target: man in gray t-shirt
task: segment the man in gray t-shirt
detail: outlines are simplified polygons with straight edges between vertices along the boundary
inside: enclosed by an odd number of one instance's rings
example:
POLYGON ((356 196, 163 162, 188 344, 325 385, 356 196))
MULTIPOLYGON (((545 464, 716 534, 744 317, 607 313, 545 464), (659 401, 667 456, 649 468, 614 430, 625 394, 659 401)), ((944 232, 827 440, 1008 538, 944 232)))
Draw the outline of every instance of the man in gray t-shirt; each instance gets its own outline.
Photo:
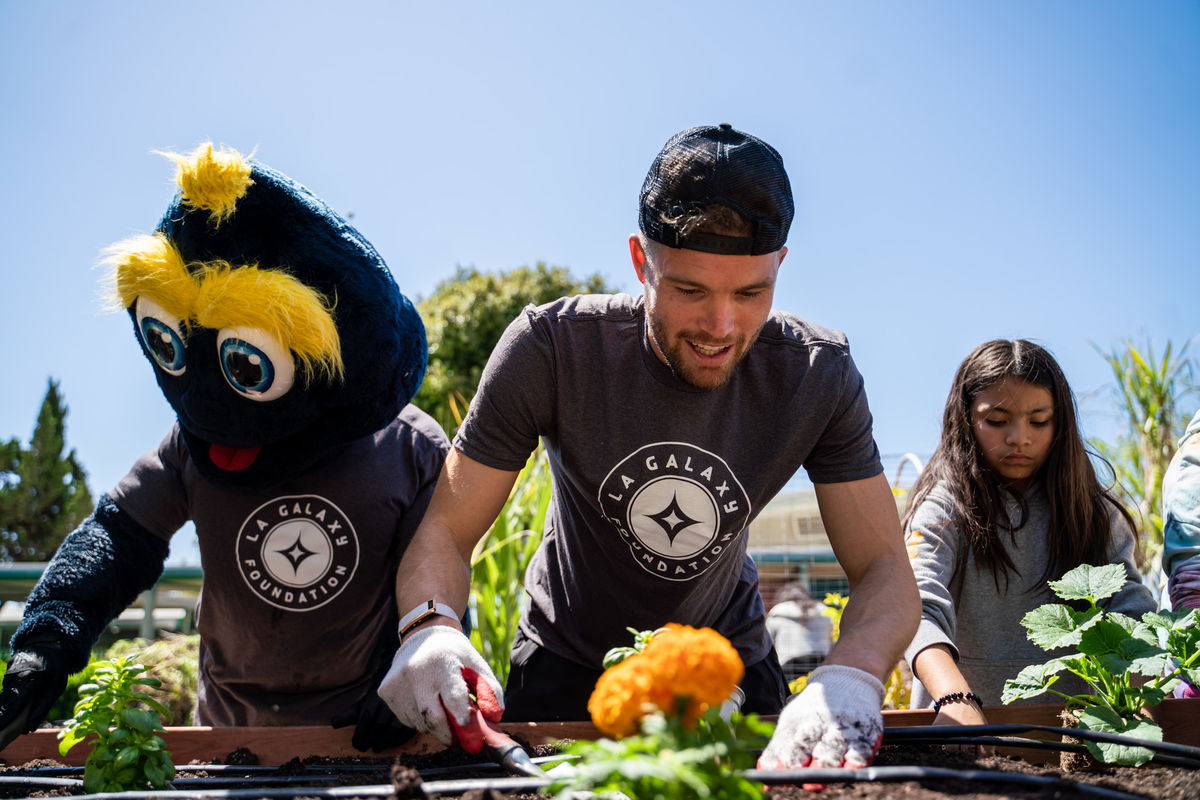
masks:
POLYGON ((677 133, 656 158, 642 190, 639 229, 628 241, 644 296, 580 296, 525 310, 509 327, 491 356, 430 504, 397 574, 398 609, 409 609, 394 664, 379 691, 400 720, 449 742, 469 720, 471 693, 485 718, 532 719, 582 719, 606 649, 629 641, 625 628, 652 629, 671 622, 714 628, 734 644, 747 669, 736 698, 746 711, 781 715, 775 736, 759 764, 766 767, 866 765, 882 736, 882 684, 917 627, 919 604, 892 497, 880 464, 862 380, 843 335, 770 308, 792 213, 791 189, 778 152, 758 139, 723 125, 677 133), (746 527, 801 466, 814 482, 830 539, 853 587, 839 641, 803 692, 786 705, 783 676, 766 629, 756 570, 746 551, 746 527), (538 439, 545 443, 555 483, 544 538, 525 576, 530 601, 523 610, 504 704, 497 696, 501 688, 457 626, 468 595, 468 556, 497 514, 538 439))

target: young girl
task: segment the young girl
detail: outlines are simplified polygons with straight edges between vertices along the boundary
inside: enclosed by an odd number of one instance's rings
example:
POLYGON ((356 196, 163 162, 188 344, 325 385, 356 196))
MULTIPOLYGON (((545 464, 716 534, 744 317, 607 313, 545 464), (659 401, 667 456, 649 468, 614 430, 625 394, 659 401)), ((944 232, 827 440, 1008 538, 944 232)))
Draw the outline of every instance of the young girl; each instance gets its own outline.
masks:
MULTIPOLYGON (((1073 395, 1058 364, 1046 350, 1025 340, 993 340, 980 345, 959 365, 945 408, 940 443, 915 485, 903 520, 910 557, 922 598, 922 621, 906 655, 915 675, 912 708, 933 706, 938 712, 934 725, 985 723, 981 705, 999 705, 1005 679, 1015 678, 1024 666, 1045 661, 1048 655, 1029 640, 1020 620, 1027 612, 1047 602, 1058 602, 1046 585, 1080 564, 1124 563, 1128 578, 1122 590, 1103 604, 1106 609, 1138 617, 1156 607, 1150 591, 1142 585, 1134 563, 1136 536, 1132 518, 1098 481, 1077 427, 1073 395)), ((1068 693, 1083 691, 1084 686, 1061 677, 1055 688, 1068 693)))

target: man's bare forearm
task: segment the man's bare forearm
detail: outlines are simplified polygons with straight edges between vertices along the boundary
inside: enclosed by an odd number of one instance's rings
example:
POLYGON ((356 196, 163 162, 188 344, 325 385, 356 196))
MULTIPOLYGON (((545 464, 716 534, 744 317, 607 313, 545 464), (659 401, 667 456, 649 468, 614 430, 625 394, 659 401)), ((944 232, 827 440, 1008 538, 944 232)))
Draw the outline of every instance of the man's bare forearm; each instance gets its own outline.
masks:
POLYGON ((907 558, 879 558, 852 588, 849 601, 841 618, 839 639, 824 663, 853 666, 873 674, 883 682, 887 679, 915 634, 920 618, 919 594, 907 558))
MULTIPOLYGON (((435 521, 420 526, 405 553, 397 572, 396 587, 397 608, 401 614, 423 602, 430 600, 447 604, 461 616, 467 609, 470 586, 470 553, 464 557, 456 545, 450 531, 435 521)), ((445 624, 445 620, 439 620, 440 624, 445 624)))

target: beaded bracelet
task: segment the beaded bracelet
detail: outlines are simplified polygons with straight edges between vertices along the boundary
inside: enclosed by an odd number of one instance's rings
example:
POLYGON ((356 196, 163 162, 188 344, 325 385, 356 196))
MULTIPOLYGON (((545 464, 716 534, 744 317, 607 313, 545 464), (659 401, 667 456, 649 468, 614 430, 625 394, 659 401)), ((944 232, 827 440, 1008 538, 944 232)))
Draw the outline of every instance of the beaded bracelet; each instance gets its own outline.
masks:
POLYGON ((935 713, 940 711, 941 707, 945 704, 955 702, 960 702, 969 700, 973 702, 982 710, 983 704, 980 698, 972 692, 967 691, 965 692, 953 692, 945 695, 934 702, 933 707, 935 713))

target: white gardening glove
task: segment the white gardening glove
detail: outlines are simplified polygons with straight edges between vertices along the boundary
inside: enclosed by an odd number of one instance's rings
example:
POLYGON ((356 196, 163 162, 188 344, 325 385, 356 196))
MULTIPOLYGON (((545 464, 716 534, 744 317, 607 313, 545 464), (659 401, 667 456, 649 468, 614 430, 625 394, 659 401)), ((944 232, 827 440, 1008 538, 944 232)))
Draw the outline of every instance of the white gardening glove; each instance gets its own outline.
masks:
POLYGON ((758 761, 759 769, 865 767, 872 761, 883 734, 882 701, 885 687, 876 677, 856 668, 839 665, 824 665, 813 671, 801 693, 791 700, 780 714, 774 735, 758 761))
POLYGON ((431 626, 414 632, 403 640, 393 659, 391 667, 378 689, 378 694, 402 723, 419 731, 431 733, 446 747, 456 742, 468 752, 479 752, 483 743, 478 721, 472 719, 472 709, 476 707, 486 720, 498 723, 504 710, 502 688, 489 667, 462 632, 450 626, 431 626))

